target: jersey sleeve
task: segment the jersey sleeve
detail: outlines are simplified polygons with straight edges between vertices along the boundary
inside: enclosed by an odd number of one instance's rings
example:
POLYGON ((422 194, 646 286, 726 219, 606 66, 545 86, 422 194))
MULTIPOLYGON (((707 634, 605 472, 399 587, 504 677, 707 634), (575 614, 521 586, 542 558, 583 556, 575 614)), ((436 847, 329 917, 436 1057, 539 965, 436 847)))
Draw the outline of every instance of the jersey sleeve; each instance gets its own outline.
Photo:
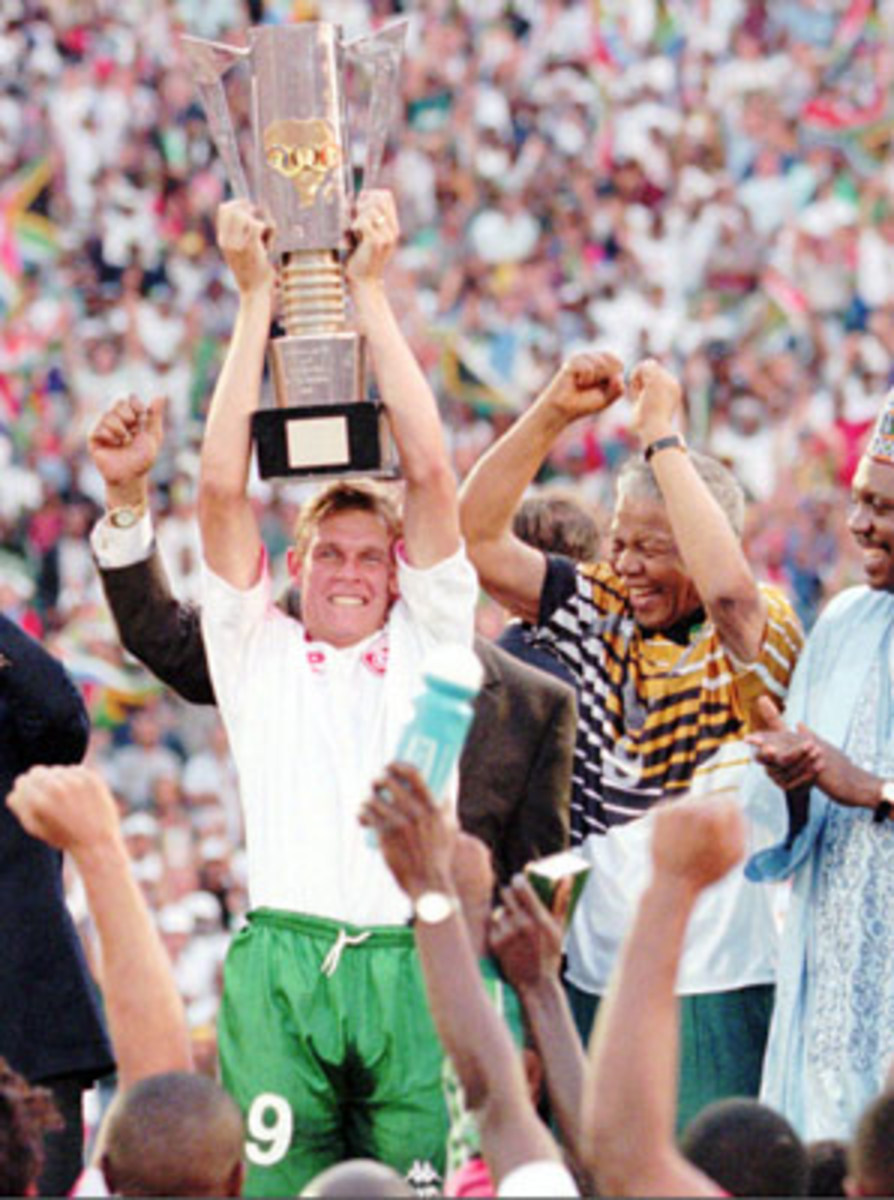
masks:
POLYGON ((457 642, 471 647, 474 635, 474 621, 478 590, 477 576, 462 546, 452 555, 429 568, 417 568, 410 565, 402 555, 398 553, 398 581, 400 597, 414 625, 430 639, 437 642, 457 642))
POLYGON ((216 697, 224 713, 238 707, 245 694, 245 682, 250 676, 250 662, 269 623, 267 619, 272 607, 272 585, 265 554, 258 581, 248 589, 237 589, 202 563, 202 599, 201 622, 208 662, 216 697))
POLYGON ((736 692, 749 730, 754 727, 753 716, 756 703, 761 696, 769 695, 779 708, 784 707, 785 698, 796 662, 804 643, 804 638, 800 623, 790 603, 779 589, 765 585, 760 586, 767 605, 767 622, 760 653, 755 661, 737 668, 735 680, 736 692))
POLYGON ((547 554, 547 568, 539 603, 538 625, 546 625, 557 610, 572 602, 577 589, 577 574, 575 564, 571 559, 561 555, 547 554))
POLYGON ((622 619, 625 611, 625 599, 618 579, 607 563, 578 564, 564 556, 548 555, 546 576, 541 594, 539 621, 533 632, 533 644, 539 649, 551 654, 562 662, 576 679, 580 680, 583 668, 582 646, 602 637, 622 619))

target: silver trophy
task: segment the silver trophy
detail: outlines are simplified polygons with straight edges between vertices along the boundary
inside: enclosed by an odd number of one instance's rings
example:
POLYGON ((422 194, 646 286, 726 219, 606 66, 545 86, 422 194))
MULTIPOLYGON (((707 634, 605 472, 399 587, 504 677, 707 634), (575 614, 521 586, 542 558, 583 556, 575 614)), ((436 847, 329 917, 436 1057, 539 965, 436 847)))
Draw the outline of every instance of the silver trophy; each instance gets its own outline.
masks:
POLYGON ((276 405, 254 413, 253 429, 261 478, 395 474, 395 458, 383 406, 367 397, 364 338, 349 326, 343 261, 354 191, 346 81, 349 74, 369 80, 369 101, 365 117, 364 188, 377 185, 395 101, 407 22, 398 22, 375 35, 344 43, 337 25, 320 22, 250 28, 248 46, 237 47, 184 36, 183 42, 194 71, 198 94, 235 197, 251 200, 270 216, 277 227, 272 252, 279 273, 282 335, 270 339, 269 360, 276 405), (249 71, 254 189, 250 189, 242 162, 222 78, 236 62, 246 62, 249 71))

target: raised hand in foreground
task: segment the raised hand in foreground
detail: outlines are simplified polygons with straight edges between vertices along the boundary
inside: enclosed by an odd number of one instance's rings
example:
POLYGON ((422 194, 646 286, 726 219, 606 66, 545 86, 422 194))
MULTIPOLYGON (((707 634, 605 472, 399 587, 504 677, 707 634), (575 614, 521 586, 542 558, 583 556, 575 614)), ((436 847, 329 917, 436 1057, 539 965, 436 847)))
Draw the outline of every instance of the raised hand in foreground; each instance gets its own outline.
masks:
POLYGON ((84 766, 52 767, 37 766, 18 778, 6 802, 28 833, 72 855, 81 875, 101 946, 101 983, 121 1084, 125 1087, 149 1075, 192 1068, 191 1050, 183 1006, 174 981, 169 960, 134 876, 120 829, 115 801, 99 775, 84 766))
POLYGON ((445 810, 435 803, 415 767, 393 763, 377 782, 360 816, 361 823, 377 832, 381 850, 398 883, 414 902, 416 939, 432 1016, 445 1051, 452 1059, 470 1109, 477 1115, 484 1158, 498 1186, 511 1174, 522 1171, 519 1194, 577 1195, 573 1180, 561 1164, 558 1147, 532 1106, 519 1057, 507 1028, 486 994, 468 932, 463 922, 450 871, 456 829, 445 810))

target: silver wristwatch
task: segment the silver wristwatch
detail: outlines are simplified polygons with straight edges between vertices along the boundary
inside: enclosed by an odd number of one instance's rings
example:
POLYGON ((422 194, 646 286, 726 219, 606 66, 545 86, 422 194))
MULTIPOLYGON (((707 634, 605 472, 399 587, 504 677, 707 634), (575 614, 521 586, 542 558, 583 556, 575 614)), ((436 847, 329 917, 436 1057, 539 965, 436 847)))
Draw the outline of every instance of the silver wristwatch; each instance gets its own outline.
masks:
POLYGON ((459 903, 456 897, 443 892, 435 891, 426 891, 417 897, 413 905, 414 916, 416 920, 425 924, 434 925, 444 922, 455 913, 459 911, 459 903))

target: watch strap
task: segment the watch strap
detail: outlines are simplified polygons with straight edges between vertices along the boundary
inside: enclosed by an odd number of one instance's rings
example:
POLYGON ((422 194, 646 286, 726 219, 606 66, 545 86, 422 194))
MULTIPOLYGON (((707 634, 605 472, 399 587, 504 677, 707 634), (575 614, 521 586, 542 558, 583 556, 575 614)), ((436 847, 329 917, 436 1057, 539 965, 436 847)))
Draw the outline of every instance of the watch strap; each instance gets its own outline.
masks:
POLYGON ((135 505, 120 505, 109 509, 106 515, 109 522, 115 529, 130 529, 148 512, 148 506, 145 502, 135 505))
POLYGON ((646 462, 650 462, 656 453, 668 449, 677 449, 683 452, 687 452, 687 445, 682 435, 678 433, 673 433, 656 439, 647 445, 644 451, 644 457, 646 462))

